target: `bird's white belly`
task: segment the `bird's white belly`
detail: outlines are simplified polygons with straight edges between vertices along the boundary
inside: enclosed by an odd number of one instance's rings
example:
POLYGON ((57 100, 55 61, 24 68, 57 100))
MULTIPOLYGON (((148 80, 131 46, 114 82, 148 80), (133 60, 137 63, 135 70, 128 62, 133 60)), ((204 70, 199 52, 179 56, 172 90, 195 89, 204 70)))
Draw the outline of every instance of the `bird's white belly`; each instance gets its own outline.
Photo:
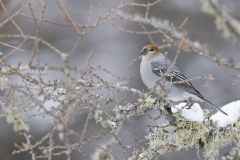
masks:
POLYGON ((147 62, 142 62, 140 66, 140 72, 143 83, 150 89, 152 89, 156 86, 157 82, 158 80, 159 82, 160 77, 155 74, 152 72, 151 63, 147 62))

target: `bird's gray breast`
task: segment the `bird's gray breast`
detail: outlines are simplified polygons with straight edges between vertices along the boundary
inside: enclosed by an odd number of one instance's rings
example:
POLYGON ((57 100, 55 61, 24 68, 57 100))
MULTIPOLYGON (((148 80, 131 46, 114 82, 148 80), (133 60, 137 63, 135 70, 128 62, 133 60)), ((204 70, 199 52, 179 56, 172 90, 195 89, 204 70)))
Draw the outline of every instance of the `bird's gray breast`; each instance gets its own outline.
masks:
POLYGON ((149 61, 142 61, 140 67, 140 72, 143 83, 150 89, 154 88, 154 86, 155 88, 157 83, 160 79, 161 78, 152 72, 151 62, 149 61))

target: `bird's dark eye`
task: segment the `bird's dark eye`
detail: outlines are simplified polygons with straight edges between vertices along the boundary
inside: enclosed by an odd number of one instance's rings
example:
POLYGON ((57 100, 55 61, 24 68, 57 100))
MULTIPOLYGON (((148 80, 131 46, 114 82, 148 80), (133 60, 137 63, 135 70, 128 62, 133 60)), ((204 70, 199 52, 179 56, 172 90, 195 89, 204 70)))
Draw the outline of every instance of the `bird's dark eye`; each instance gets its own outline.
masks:
POLYGON ((154 49, 153 48, 149 48, 149 51, 154 51, 154 49))

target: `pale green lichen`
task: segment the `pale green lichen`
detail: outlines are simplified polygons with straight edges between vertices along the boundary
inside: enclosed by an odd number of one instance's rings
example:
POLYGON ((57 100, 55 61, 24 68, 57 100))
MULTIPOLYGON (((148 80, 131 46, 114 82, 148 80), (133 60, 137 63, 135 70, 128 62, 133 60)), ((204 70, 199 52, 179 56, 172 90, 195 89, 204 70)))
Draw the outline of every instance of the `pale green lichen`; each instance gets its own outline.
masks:
POLYGON ((175 126, 167 125, 168 126, 156 127, 152 127, 150 133, 145 137, 149 142, 148 147, 144 149, 142 149, 141 153, 133 159, 142 160, 147 160, 152 159, 156 156, 158 150, 165 146, 169 144, 174 144, 175 134, 176 127, 175 126))
MULTIPOLYGON (((148 142, 148 146, 139 148, 132 156, 127 159, 130 160, 144 160, 153 159, 162 154, 166 154, 165 149, 168 150, 168 146, 173 146, 170 151, 185 149, 194 148, 200 149, 202 147, 203 152, 203 156, 207 159, 217 159, 219 155, 219 150, 225 146, 232 143, 240 140, 240 122, 236 123, 235 126, 227 129, 219 129, 214 126, 211 121, 206 119, 203 123, 197 122, 193 122, 189 121, 182 117, 180 113, 174 113, 176 114, 167 115, 172 117, 168 124, 163 124, 160 126, 148 126, 149 131, 145 138, 148 142)), ((162 107, 158 104, 156 104, 156 100, 150 96, 148 97, 144 97, 138 100, 137 104, 131 105, 127 104, 126 106, 122 105, 116 106, 114 110, 115 116, 115 120, 114 118, 110 120, 105 118, 102 111, 100 110, 95 111, 94 118, 99 123, 104 127, 109 128, 113 131, 119 127, 118 122, 122 120, 126 119, 126 117, 138 114, 143 114, 147 111, 157 107, 162 107)), ((162 108, 158 108, 161 109, 163 112, 162 108)))
POLYGON ((116 124, 118 123, 112 120, 108 119, 110 117, 106 117, 106 114, 105 116, 102 110, 95 110, 94 113, 93 119, 94 118, 96 122, 97 123, 101 124, 102 127, 105 128, 111 129, 112 133, 115 129, 117 129, 118 124, 116 124))
POLYGON ((175 134, 176 135, 175 137, 177 149, 188 149, 194 147, 199 141, 201 138, 201 141, 205 142, 206 140, 206 136, 209 132, 209 128, 208 128, 202 123, 186 121, 183 117, 177 116, 176 119, 176 124, 177 126, 175 134))
POLYGON ((18 72, 19 73, 23 74, 28 72, 30 70, 29 66, 25 65, 24 66, 20 66, 17 68, 13 68, 9 66, 5 66, 1 68, 1 74, 8 75, 10 75, 18 72))
POLYGON ((113 109, 115 113, 115 118, 118 120, 126 118, 130 116, 132 112, 132 110, 128 108, 128 106, 119 105, 117 106, 113 109))
POLYGON ((214 126, 208 120, 203 123, 195 122, 191 122, 186 120, 178 114, 174 114, 174 124, 169 125, 161 127, 162 126, 152 128, 150 133, 145 137, 149 142, 149 146, 139 155, 137 159, 141 159, 149 158, 149 155, 156 155, 156 152, 167 145, 174 145, 176 150, 193 148, 195 147, 200 148, 201 145, 203 145, 203 156, 207 159, 216 159, 219 155, 219 150, 225 146, 234 142, 238 142, 240 139, 240 122, 236 123, 235 127, 232 127, 228 129, 218 129, 214 126))
POLYGON ((94 118, 96 122, 97 123, 102 124, 100 125, 104 128, 108 128, 109 126, 108 122, 106 122, 108 121, 103 118, 104 114, 103 116, 103 111, 101 110, 95 110, 94 113, 94 118))
POLYGON ((238 121, 235 126, 227 129, 221 130, 215 129, 214 128, 210 134, 208 134, 206 143, 207 142, 204 147, 204 151, 203 155, 208 159, 216 159, 219 154, 219 150, 223 147, 238 141, 240 140, 240 124, 238 121))
POLYGON ((134 104, 129 103, 125 105, 120 105, 116 106, 114 110, 115 114, 115 119, 118 120, 122 120, 131 117, 133 115, 138 115, 145 114, 145 112, 154 108, 156 108, 156 99, 151 97, 151 95, 150 95, 146 97, 143 97, 136 100, 138 101, 134 104))
POLYGON ((147 96, 149 97, 138 99, 139 104, 140 104, 137 108, 137 113, 140 114, 145 113, 146 110, 150 110, 151 109, 155 106, 154 104, 156 103, 156 99, 151 97, 151 95, 147 96))
POLYGON ((29 128, 30 129, 27 123, 26 124, 26 120, 22 113, 14 110, 13 109, 12 107, 8 107, 6 116, 6 120, 8 123, 13 125, 15 133, 16 132, 29 132, 29 128))
POLYGON ((9 82, 7 77, 3 75, 0 75, 0 90, 7 89, 9 85, 9 82))
POLYGON ((159 127, 151 129, 152 133, 149 134, 146 138, 150 140, 149 143, 150 148, 155 148, 160 145, 159 144, 164 146, 164 145, 172 143, 175 143, 173 142, 175 138, 174 133, 176 129, 174 126, 166 126, 168 127, 163 127, 157 128, 159 127))
POLYGON ((103 113, 103 111, 101 110, 95 110, 94 114, 94 118, 96 122, 96 123, 100 123, 103 119, 102 115, 103 113))

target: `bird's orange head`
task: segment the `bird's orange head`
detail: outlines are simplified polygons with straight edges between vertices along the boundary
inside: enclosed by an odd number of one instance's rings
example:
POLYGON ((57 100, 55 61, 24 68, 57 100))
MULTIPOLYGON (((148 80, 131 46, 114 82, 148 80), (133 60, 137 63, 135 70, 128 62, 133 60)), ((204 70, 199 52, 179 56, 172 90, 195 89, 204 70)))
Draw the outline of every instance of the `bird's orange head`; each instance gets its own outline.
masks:
POLYGON ((151 44, 147 44, 149 45, 146 45, 142 48, 140 52, 142 56, 153 54, 151 55, 159 55, 160 53, 160 49, 157 45, 151 44))

